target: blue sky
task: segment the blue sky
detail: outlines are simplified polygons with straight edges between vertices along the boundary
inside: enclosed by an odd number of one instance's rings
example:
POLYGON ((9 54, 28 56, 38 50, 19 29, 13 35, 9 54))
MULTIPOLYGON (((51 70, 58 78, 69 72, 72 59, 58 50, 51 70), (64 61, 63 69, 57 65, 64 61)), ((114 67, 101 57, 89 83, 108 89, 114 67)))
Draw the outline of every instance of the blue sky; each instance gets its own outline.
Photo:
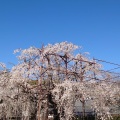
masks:
POLYGON ((83 51, 90 52, 90 58, 94 57, 96 58, 105 60, 120 64, 120 6, 120 0, 0 0, 0 61, 6 63, 9 68, 10 66, 9 62, 15 63, 16 65, 17 61, 16 56, 13 54, 13 50, 19 48, 27 48, 33 46, 39 47, 43 44, 60 42, 64 41, 73 42, 73 43, 83 47, 83 51))

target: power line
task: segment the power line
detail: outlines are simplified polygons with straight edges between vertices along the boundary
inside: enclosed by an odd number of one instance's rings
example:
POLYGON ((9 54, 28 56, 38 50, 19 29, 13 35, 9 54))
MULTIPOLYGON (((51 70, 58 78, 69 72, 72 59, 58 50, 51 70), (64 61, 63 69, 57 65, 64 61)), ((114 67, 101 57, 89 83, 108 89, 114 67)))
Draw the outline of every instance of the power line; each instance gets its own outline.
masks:
POLYGON ((120 67, 120 64, 115 64, 117 63, 110 62, 103 60, 94 58, 94 60, 100 61, 106 63, 115 65, 120 67))

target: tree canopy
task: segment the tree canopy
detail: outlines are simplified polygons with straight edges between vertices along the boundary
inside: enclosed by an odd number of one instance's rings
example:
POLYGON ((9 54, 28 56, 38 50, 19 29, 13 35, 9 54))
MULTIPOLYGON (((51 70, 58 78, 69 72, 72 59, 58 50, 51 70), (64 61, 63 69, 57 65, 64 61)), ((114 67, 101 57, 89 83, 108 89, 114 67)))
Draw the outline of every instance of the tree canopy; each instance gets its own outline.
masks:
POLYGON ((94 112, 95 111, 97 115, 101 120, 105 120, 112 117, 110 112, 112 104, 117 104, 120 96, 120 89, 115 82, 111 80, 112 75, 108 72, 102 72, 102 65, 98 63, 93 59, 90 59, 86 53, 77 53, 80 47, 71 43, 66 42, 62 42, 53 45, 49 44, 40 48, 32 47, 23 50, 19 49, 13 51, 18 54, 18 59, 19 63, 13 67, 11 71, 7 71, 7 70, 4 64, 0 63, 1 68, 0 81, 1 82, 0 87, 0 104, 1 110, 0 115, 1 117, 18 116, 23 116, 27 119, 31 118, 32 115, 37 117, 34 117, 39 120, 48 120, 48 114, 50 111, 49 107, 52 105, 52 109, 58 111, 53 113, 58 115, 60 120, 71 120, 74 116, 75 103, 79 100, 82 104, 83 116, 85 116, 85 105, 87 101, 91 101, 90 105, 94 112))

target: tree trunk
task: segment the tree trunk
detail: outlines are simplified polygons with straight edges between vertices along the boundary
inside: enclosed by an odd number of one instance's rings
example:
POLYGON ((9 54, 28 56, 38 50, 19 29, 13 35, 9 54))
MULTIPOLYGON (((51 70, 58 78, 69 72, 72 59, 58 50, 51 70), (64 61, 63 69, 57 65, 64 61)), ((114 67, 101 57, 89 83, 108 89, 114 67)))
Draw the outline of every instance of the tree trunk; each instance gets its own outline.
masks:
POLYGON ((37 120, 41 120, 41 115, 40 117, 41 113, 41 102, 40 97, 38 101, 38 105, 37 108, 38 106, 37 111, 37 118, 36 116, 37 120))
POLYGON ((83 98, 82 105, 82 114, 83 120, 85 120, 85 102, 83 98))

